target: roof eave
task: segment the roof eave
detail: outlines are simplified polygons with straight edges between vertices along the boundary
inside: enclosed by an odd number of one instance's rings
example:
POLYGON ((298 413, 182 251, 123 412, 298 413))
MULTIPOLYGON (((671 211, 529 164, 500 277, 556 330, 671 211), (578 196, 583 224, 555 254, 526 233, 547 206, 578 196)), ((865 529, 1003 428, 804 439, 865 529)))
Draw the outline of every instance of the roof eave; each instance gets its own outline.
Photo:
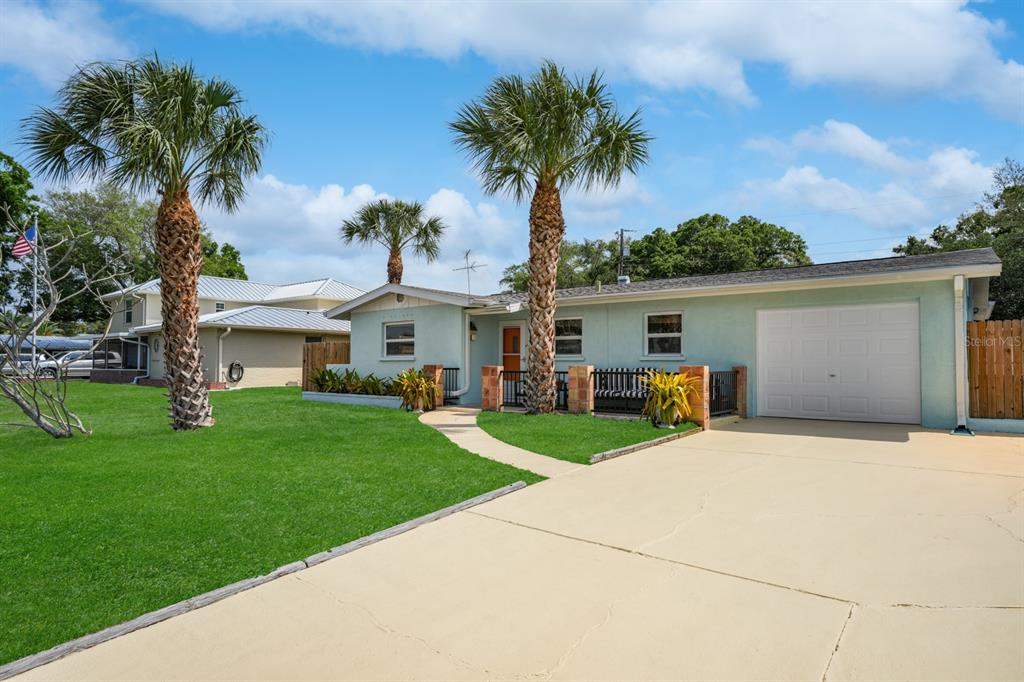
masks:
MULTIPOLYGON (((645 291, 605 293, 558 299, 556 305, 584 305, 623 301, 655 300, 769 292, 790 291, 811 288, 830 288, 850 286, 932 281, 949 279, 957 275, 968 277, 994 277, 1001 273, 1001 264, 980 264, 967 266, 954 266, 862 275, 829 276, 786 281, 765 282, 753 284, 739 284, 645 291)), ((508 303, 469 309, 470 314, 481 315, 503 314, 508 312, 508 303)), ((529 307, 524 300, 519 307, 529 307)))
POLYGON ((324 316, 331 319, 339 319, 346 320, 350 319, 350 313, 357 308, 389 294, 402 294, 426 300, 453 305, 465 308, 472 308, 474 301, 481 300, 454 293, 450 294, 397 284, 385 284, 362 295, 324 312, 324 316))

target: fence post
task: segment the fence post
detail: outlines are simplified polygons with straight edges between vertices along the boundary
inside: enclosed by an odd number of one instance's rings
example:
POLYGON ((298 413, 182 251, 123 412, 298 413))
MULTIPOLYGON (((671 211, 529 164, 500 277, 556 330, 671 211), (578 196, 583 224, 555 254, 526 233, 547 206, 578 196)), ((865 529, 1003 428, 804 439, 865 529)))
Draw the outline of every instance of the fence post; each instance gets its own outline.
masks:
POLYGON ((444 404, 443 365, 435 364, 425 364, 422 370, 425 376, 434 379, 436 388, 435 397, 434 409, 441 408, 444 404))
POLYGON ((482 398, 482 409, 486 411, 500 411, 503 400, 501 374, 504 368, 499 365, 484 365, 482 368, 482 380, 481 384, 482 398))
POLYGON ((748 417, 747 400, 747 366, 734 366, 733 370, 735 374, 736 407, 738 416, 744 419, 748 417))
POLYGON ((591 414, 594 410, 594 394, 592 382, 593 366, 589 365, 573 365, 568 368, 568 392, 567 409, 570 414, 591 414))
POLYGON ((700 381, 696 389, 697 393, 691 404, 692 411, 690 420, 702 427, 703 430, 709 430, 711 425, 710 410, 710 368, 706 365, 684 365, 679 368, 680 373, 699 377, 700 381))

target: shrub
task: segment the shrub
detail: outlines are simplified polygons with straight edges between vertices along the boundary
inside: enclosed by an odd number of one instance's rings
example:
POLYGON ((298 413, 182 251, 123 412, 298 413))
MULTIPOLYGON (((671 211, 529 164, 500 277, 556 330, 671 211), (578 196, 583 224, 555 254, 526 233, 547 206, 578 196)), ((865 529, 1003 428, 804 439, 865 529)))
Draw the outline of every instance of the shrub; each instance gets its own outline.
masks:
POLYGON ((394 382, 397 392, 396 394, 401 396, 403 405, 407 410, 428 411, 434 408, 437 390, 437 386, 433 377, 429 377, 420 371, 411 368, 399 373, 394 382))
POLYGON ((648 395, 643 410, 643 417, 649 419, 654 426, 664 425, 674 426, 692 414, 690 402, 691 396, 695 395, 700 378, 696 376, 667 372, 663 370, 648 370, 645 377, 641 377, 641 382, 645 384, 648 390, 648 395))
POLYGON ((330 369, 321 368, 313 371, 310 378, 313 387, 317 392, 337 393, 341 393, 342 377, 338 373, 330 369))

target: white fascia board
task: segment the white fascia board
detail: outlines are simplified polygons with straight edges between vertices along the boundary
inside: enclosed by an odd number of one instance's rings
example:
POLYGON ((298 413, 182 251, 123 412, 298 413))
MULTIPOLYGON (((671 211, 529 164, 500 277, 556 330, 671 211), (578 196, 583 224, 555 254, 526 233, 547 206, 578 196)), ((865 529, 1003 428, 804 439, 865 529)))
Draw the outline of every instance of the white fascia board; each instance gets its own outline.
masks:
POLYGON ((473 300, 466 296, 454 293, 447 293, 396 284, 386 284, 342 304, 323 313, 325 317, 333 319, 349 319, 348 314, 357 308, 389 294, 401 294, 427 300, 463 307, 469 307, 473 300))
MULTIPOLYGON (((807 289, 832 288, 946 280, 958 275, 968 278, 998 276, 1001 271, 1001 264, 988 264, 984 265, 960 266, 879 274, 839 276, 752 284, 738 284, 704 287, 632 292, 594 294, 557 300, 556 305, 567 306, 700 297, 792 291, 807 289)), ((507 313, 506 304, 470 309, 472 315, 494 315, 507 313)), ((529 305, 522 302, 523 309, 529 305)))

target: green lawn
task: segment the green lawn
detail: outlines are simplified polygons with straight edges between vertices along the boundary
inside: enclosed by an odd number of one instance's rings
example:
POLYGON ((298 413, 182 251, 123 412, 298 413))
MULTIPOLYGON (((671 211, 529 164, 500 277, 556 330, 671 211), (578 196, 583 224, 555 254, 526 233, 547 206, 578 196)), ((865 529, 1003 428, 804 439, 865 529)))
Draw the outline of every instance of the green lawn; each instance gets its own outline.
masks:
POLYGON ((647 421, 600 418, 588 415, 551 414, 545 415, 530 415, 512 412, 481 412, 477 418, 477 424, 495 438, 530 451, 573 462, 589 463, 591 455, 665 436, 675 432, 697 428, 694 424, 687 422, 671 430, 656 429, 647 421))
MULTIPOLYGON (((541 477, 465 452, 405 411, 301 401, 299 389, 254 389, 212 394, 216 427, 180 435, 169 430, 166 399, 161 389, 73 383, 70 402, 94 428, 94 436, 55 441, 38 430, 0 426, 0 664, 316 553, 519 480, 533 483, 541 477)), ((0 402, 0 423, 25 419, 10 403, 0 402)))

